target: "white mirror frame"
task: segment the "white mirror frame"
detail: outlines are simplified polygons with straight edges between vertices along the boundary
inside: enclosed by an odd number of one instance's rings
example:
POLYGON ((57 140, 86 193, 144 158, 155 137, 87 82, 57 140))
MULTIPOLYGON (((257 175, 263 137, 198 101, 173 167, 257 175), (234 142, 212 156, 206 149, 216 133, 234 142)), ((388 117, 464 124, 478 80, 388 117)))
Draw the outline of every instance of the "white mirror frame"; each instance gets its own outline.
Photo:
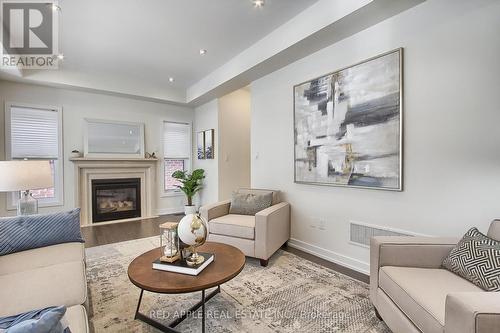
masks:
POLYGON ((145 127, 144 123, 127 122, 111 120, 95 119, 91 119, 85 118, 84 121, 84 157, 87 158, 122 158, 141 159, 145 158, 145 127), (140 152, 135 154, 113 153, 89 153, 88 135, 88 131, 89 123, 94 123, 107 124, 111 126, 116 125, 131 125, 138 126, 139 130, 138 137, 139 135, 140 152))

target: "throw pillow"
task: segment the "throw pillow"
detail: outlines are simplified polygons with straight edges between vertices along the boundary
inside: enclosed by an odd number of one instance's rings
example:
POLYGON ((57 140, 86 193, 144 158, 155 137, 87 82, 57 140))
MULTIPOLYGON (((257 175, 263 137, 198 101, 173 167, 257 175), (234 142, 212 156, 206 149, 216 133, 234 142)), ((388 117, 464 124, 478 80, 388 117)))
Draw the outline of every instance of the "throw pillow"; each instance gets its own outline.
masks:
POLYGON ((62 212, 53 214, 43 215, 17 216, 18 217, 0 219, 0 256, 31 249, 64 243, 73 242, 84 242, 80 229, 80 208, 66 212, 62 212))
POLYGON ((464 236, 456 246, 451 251, 442 263, 445 268, 471 282, 487 291, 500 291, 500 242, 492 239, 483 234, 476 228, 471 228, 464 236))
POLYGON ((52 307, 40 310, 36 310, 15 316, 4 318, 0 318, 0 328, 7 328, 6 333, 70 333, 70 329, 63 319, 66 309, 65 305, 58 307, 52 307))
POLYGON ((260 211, 271 206, 273 197, 273 192, 269 193, 260 195, 250 194, 242 194, 235 192, 232 196, 229 214, 250 215, 254 215, 260 211))

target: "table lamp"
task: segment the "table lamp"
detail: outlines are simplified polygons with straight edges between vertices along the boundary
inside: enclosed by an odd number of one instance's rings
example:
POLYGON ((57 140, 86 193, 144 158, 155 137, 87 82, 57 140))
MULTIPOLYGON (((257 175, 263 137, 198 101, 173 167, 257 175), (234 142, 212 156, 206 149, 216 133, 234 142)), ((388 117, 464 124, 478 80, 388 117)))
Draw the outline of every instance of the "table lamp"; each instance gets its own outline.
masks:
POLYGON ((15 161, 0 161, 0 192, 9 192, 20 191, 20 196, 17 205, 17 215, 30 215, 38 213, 38 201, 31 195, 30 190, 36 189, 49 188, 53 186, 53 178, 51 168, 49 161, 21 160, 15 161))

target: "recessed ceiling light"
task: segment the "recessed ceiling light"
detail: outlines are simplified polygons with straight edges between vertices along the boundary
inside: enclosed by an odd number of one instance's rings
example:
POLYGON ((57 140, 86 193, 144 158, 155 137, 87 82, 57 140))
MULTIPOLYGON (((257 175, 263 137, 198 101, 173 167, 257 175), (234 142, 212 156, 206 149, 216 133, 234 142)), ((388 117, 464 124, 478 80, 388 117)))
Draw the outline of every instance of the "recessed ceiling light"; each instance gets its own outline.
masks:
POLYGON ((207 52, 207 50, 205 49, 200 49, 199 51, 200 55, 205 55, 207 52))
POLYGON ((61 9, 61 7, 55 3, 47 3, 47 5, 51 7, 54 12, 56 11, 60 11, 61 9))
POLYGON ((174 78, 173 77, 169 77, 168 81, 169 79, 169 82, 172 82, 170 83, 174 82, 174 78))
POLYGON ((264 6, 265 2, 264 0, 253 0, 254 7, 256 8, 260 8, 264 6))

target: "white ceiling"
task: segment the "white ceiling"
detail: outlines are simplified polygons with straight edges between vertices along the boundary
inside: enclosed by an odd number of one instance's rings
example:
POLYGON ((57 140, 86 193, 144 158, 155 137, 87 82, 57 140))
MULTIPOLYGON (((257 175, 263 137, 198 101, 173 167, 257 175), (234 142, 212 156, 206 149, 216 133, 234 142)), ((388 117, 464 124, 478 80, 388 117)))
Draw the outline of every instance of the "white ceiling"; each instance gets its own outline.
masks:
POLYGON ((318 0, 267 0, 264 8, 255 8, 250 0, 80 0, 61 0, 61 49, 65 56, 61 71, 80 72, 93 75, 110 76, 126 79, 145 80, 158 85, 173 86, 185 89, 220 66, 257 41, 317 1, 318 0), (201 48, 209 50, 205 56, 200 56, 199 52, 201 48), (176 79, 172 85, 168 80, 169 76, 176 79))
POLYGON ((65 56, 58 70, 18 70, 14 68, 0 70, 0 79, 66 88, 103 92, 163 102, 195 106, 240 88, 265 75, 414 6, 426 0, 266 0, 264 8, 255 8, 250 0, 58 0, 61 8, 60 47, 65 56), (201 48, 209 50, 206 55, 200 56, 199 52, 201 48), (175 77, 174 83, 169 83, 169 77, 175 77))

